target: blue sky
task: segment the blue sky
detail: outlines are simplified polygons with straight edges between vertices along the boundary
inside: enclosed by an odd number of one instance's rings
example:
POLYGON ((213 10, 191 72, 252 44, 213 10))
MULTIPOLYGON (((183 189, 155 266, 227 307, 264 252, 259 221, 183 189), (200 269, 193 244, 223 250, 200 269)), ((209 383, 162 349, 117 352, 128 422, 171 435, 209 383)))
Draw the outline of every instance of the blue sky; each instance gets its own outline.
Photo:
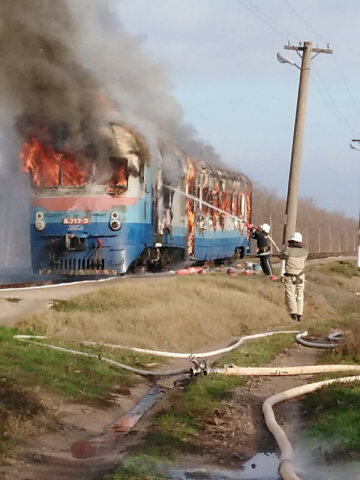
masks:
POLYGON ((300 194, 314 199, 319 206, 331 210, 341 210, 350 216, 357 217, 360 199, 360 153, 349 148, 350 139, 360 136, 360 92, 359 88, 360 66, 360 30, 358 24, 360 16, 360 2, 353 0, 306 0, 300 3, 288 0, 120 0, 118 10, 124 28, 138 37, 151 58, 166 65, 174 90, 174 94, 184 111, 185 121, 196 127, 200 137, 213 145, 226 162, 282 195, 286 196, 299 75, 299 71, 294 67, 277 63, 276 53, 280 51, 299 62, 301 61, 295 52, 284 52, 283 47, 289 40, 294 44, 307 40, 326 48, 328 42, 334 51, 333 55, 319 55, 312 62, 302 166, 300 194))

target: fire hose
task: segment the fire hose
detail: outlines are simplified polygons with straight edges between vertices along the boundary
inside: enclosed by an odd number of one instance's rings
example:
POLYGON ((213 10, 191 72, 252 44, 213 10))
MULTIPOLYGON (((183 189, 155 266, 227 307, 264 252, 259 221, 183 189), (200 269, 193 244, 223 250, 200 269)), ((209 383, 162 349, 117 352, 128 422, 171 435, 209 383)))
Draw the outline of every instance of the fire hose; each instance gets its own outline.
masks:
POLYGON ((296 339, 297 343, 307 347, 313 348, 330 349, 335 349, 338 344, 338 342, 342 340, 343 336, 343 332, 338 330, 330 334, 327 338, 331 343, 316 342, 312 342, 305 340, 304 341, 304 337, 307 335, 307 332, 302 332, 296 335, 296 339))
POLYGON ((307 334, 307 332, 299 332, 298 330, 290 331, 278 331, 255 334, 241 337, 234 343, 230 346, 207 352, 189 353, 180 353, 145 349, 134 347, 123 346, 111 344, 87 341, 82 342, 83 345, 96 346, 102 346, 115 349, 122 349, 152 355, 173 358, 177 358, 190 359, 196 357, 204 358, 224 354, 237 349, 240 345, 246 341, 261 338, 278 334, 295 334, 302 333, 307 334))
POLYGON ((281 392, 266 399, 262 407, 266 425, 273 435, 280 449, 281 455, 280 457, 279 472, 283 480, 301 480, 299 476, 295 473, 292 463, 293 449, 285 433, 276 421, 272 407, 277 404, 290 399, 321 389, 322 387, 330 385, 334 383, 348 383, 356 381, 360 381, 360 375, 351 376, 327 380, 301 386, 281 392))
MULTIPOLYGON (((208 357, 226 353, 240 346, 244 341, 282 333, 296 333, 300 341, 308 332, 288 331, 276 331, 244 336, 232 345, 216 350, 194 354, 167 352, 91 342, 82 342, 86 345, 103 346, 174 358, 188 358, 193 361, 196 370, 194 374, 213 374, 247 376, 276 376, 305 375, 317 373, 344 372, 360 372, 360 365, 316 365, 292 367, 240 367, 232 365, 221 368, 208 367, 206 361, 196 359, 196 356, 208 357)), ((277 423, 272 407, 277 404, 289 399, 309 393, 334 383, 348 383, 360 380, 360 375, 356 375, 312 383, 281 392, 270 397, 264 402, 262 408, 266 424, 273 435, 279 446, 281 454, 279 468, 279 472, 283 480, 301 480, 295 472, 292 463, 293 449, 285 433, 277 423)), ((37 341, 46 339, 46 336, 22 335, 17 335, 13 337, 20 341, 64 352, 102 360, 110 364, 143 376, 168 376, 192 373, 193 369, 188 369, 165 371, 151 371, 134 368, 111 359, 85 352, 79 351, 37 341)), ((339 340, 342 334, 337 331, 329 336, 329 340, 339 340)), ((313 347, 314 343, 308 342, 313 347)))
MULTIPOLYGON (((218 207, 216 207, 209 203, 179 189, 173 187, 169 185, 163 185, 170 190, 178 193, 195 202, 200 203, 205 206, 226 216, 235 220, 242 222, 247 228, 252 229, 259 231, 259 228, 249 223, 241 216, 234 215, 218 207)), ((274 246, 279 253, 280 250, 275 242, 269 234, 268 236, 269 239, 274 246)))
POLYGON ((193 363, 193 367, 186 368, 177 370, 161 371, 146 370, 135 368, 100 355, 76 350, 63 347, 38 341, 39 340, 46 340, 47 336, 27 335, 16 335, 13 337, 19 341, 75 355, 83 356, 100 360, 117 367, 145 377, 175 376, 185 374, 192 374, 194 375, 199 373, 208 374, 208 368, 207 364, 197 360, 197 357, 209 357, 218 355, 229 352, 237 348, 245 341, 270 336, 277 334, 282 334, 299 333, 299 331, 275 331, 244 336, 230 346, 208 352, 198 353, 180 353, 151 350, 134 347, 130 347, 94 342, 81 342, 84 345, 123 349, 140 353, 172 358, 187 358, 193 363))

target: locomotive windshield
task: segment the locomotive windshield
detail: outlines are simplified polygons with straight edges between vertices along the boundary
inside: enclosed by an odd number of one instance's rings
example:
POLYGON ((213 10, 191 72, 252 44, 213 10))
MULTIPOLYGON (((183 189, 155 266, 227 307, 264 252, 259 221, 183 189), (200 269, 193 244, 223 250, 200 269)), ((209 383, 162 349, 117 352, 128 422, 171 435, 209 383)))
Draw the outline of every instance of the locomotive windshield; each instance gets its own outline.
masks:
POLYGON ((30 173, 33 186, 36 189, 51 188, 82 188, 89 183, 102 185, 106 185, 106 191, 111 195, 119 195, 127 189, 128 179, 128 159, 121 157, 109 157, 108 163, 104 161, 103 170, 100 165, 96 165, 93 159, 81 152, 74 154, 54 150, 52 147, 40 142, 35 138, 31 138, 23 147, 21 156, 24 170, 30 173))
POLYGON ((92 162, 87 159, 84 154, 80 153, 76 155, 67 152, 55 151, 52 147, 40 142, 36 138, 32 138, 24 144, 21 155, 24 170, 29 172, 31 176, 33 186, 36 188, 49 187, 82 187, 86 184, 90 177, 92 169, 92 162))

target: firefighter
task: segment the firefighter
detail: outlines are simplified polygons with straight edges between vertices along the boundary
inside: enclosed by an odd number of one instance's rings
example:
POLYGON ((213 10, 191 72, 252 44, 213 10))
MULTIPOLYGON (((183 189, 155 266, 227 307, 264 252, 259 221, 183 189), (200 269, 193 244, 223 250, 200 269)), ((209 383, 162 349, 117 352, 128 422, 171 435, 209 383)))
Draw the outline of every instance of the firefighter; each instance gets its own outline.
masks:
POLYGON ((253 228, 251 231, 251 237, 257 240, 257 245, 258 249, 257 253, 257 257, 259 257, 263 273, 268 276, 272 276, 273 274, 272 267, 270 259, 271 252, 270 251, 270 247, 268 241, 268 236, 270 232, 270 225, 266 223, 260 225, 258 229, 253 228))
POLYGON ((303 248, 302 241, 302 236, 300 232, 295 232, 288 241, 288 246, 283 249, 279 256, 280 259, 285 260, 285 272, 282 281, 285 286, 285 300, 286 306, 291 317, 294 320, 300 321, 303 313, 304 297, 305 275, 304 273, 305 263, 308 253, 307 249, 303 248))

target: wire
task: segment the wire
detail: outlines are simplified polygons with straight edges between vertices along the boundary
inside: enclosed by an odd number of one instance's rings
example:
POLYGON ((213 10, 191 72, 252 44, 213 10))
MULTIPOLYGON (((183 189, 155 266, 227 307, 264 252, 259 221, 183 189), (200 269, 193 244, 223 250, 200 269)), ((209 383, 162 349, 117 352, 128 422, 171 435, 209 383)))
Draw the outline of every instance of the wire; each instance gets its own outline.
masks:
MULTIPOLYGON (((317 87, 325 101, 344 129, 349 135, 349 129, 353 132, 357 132, 359 128, 355 128, 348 119, 342 112, 338 105, 326 87, 315 67, 313 67, 319 84, 317 87)), ((249 0, 237 0, 237 2, 243 6, 259 20, 268 25, 273 30, 283 38, 293 38, 293 35, 267 14, 249 0)), ((319 38, 323 39, 328 44, 328 40, 320 33, 290 4, 288 0, 283 0, 283 3, 319 38)), ((345 77, 341 70, 339 65, 334 57, 333 58, 337 69, 343 83, 351 100, 353 106, 360 114, 360 108, 346 81, 345 77)))
POLYGON ((258 19, 267 25, 282 37, 288 40, 293 37, 292 34, 285 29, 279 24, 266 14, 258 7, 254 5, 248 0, 237 0, 237 2, 247 9, 251 13, 258 19))
POLYGON ((352 106, 355 108, 357 114, 359 115, 360 113, 360 109, 358 101, 355 98, 350 89, 347 81, 346 80, 345 76, 340 67, 338 60, 334 56, 333 59, 337 70, 342 81, 348 94, 351 101, 352 106))
POLYGON ((325 39, 325 37, 313 28, 311 24, 301 15, 299 13, 287 0, 283 0, 283 1, 288 8, 292 10, 295 15, 309 28, 316 36, 323 39, 325 43, 328 43, 328 39, 325 39))
POLYGON ((319 74, 315 66, 314 65, 313 70, 318 82, 318 88, 323 97, 328 105, 339 121, 345 129, 347 133, 350 131, 356 132, 357 130, 350 122, 338 106, 336 102, 333 98, 319 74))
MULTIPOLYGON (((334 55, 331 55, 333 61, 343 84, 351 101, 351 103, 358 116, 360 113, 360 109, 359 104, 352 93, 347 82, 344 74, 341 69, 337 59, 334 55)), ((326 43, 328 43, 328 39, 327 39, 308 22, 290 3, 288 0, 283 0, 283 3, 305 24, 316 36, 320 38, 326 43)), ((342 113, 329 93, 327 92, 328 98, 329 96, 331 106, 330 107, 334 112, 341 122, 346 124, 349 126, 350 124, 347 119, 342 113)), ((324 86, 319 74, 317 73, 320 83, 324 86)), ((354 127, 350 126, 351 130, 354 127)))

